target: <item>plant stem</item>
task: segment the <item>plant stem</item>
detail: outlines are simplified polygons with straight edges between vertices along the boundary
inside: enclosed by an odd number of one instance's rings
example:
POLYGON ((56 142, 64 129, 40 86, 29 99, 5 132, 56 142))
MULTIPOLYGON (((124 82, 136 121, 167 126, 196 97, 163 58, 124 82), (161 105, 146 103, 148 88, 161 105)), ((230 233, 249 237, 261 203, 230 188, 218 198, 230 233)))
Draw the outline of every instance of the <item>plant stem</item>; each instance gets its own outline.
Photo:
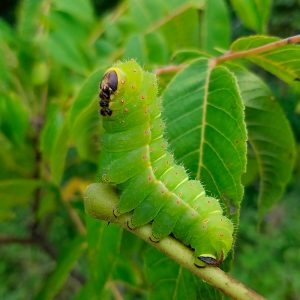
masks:
POLYGON ((30 244, 34 243, 34 240, 30 237, 22 237, 4 236, 0 236, 0 245, 3 244, 14 244, 12 243, 21 244, 30 244))
POLYGON ((295 35, 297 36, 288 37, 288 38, 277 41, 261 46, 254 48, 248 49, 248 50, 233 52, 235 51, 230 51, 218 57, 214 58, 216 64, 222 63, 222 62, 235 59, 249 56, 253 55, 258 54, 279 48, 285 46, 289 44, 295 44, 300 42, 300 35, 295 35))
MULTIPOLYGON (((253 48, 246 50, 234 52, 235 51, 230 51, 218 57, 210 58, 212 66, 216 66, 218 64, 228 61, 232 60, 262 53, 279 48, 285 46, 289 44, 293 44, 300 43, 300 35, 297 35, 290 37, 261 46, 253 48)), ((178 72, 184 68, 187 64, 181 64, 179 65, 170 65, 161 67, 154 70, 155 75, 159 75, 167 73, 178 72)))
POLYGON ((159 242, 155 243, 150 240, 151 230, 151 225, 145 225, 134 230, 130 230, 127 225, 127 223, 131 217, 131 214, 126 214, 116 218, 113 213, 114 208, 115 209, 118 202, 118 197, 114 190, 110 186, 99 183, 89 185, 86 191, 84 202, 86 211, 90 216, 120 225, 125 229, 131 232, 171 258, 179 264, 193 273, 198 277, 221 291, 232 298, 239 300, 263 300, 263 297, 236 280, 217 267, 208 266, 204 268, 197 268, 194 264, 194 258, 193 251, 175 239, 169 236, 163 239, 159 242))
POLYGON ((177 72, 184 68, 187 65, 183 64, 179 64, 181 65, 172 65, 164 66, 160 68, 156 68, 158 69, 154 70, 154 73, 158 76, 162 74, 168 73, 177 72))

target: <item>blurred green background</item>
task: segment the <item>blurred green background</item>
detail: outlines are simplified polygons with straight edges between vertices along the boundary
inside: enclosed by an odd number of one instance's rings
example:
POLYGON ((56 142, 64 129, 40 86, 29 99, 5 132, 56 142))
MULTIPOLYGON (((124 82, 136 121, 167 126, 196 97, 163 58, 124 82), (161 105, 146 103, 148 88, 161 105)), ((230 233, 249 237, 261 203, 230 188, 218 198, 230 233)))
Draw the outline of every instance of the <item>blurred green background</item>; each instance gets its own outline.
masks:
MULTIPOLYGON (((263 23, 261 14, 252 23, 240 18, 229 1, 212 0, 220 16, 210 25, 202 18, 205 1, 149 1, 61 0, 1 0, 0 5, 0 283, 0 299, 92 299, 90 295, 99 295, 94 299, 147 299, 151 283, 146 274, 143 256, 150 251, 146 245, 127 233, 123 233, 121 244, 113 241, 121 240, 121 231, 116 227, 91 220, 83 212, 82 193, 88 183, 96 181, 101 123, 98 114, 97 100, 85 108, 84 102, 75 109, 72 105, 75 99, 84 99, 92 89, 80 90, 86 78, 95 71, 102 71, 118 59, 134 57, 148 69, 170 64, 175 53, 181 49, 205 50, 213 54, 221 54, 228 46, 230 41, 242 36, 261 33, 284 37, 300 33, 300 0, 273 0, 263 23), (225 27, 225 35, 218 36, 218 26, 225 27)), ((232 275, 270 299, 300 299, 300 168, 299 159, 285 195, 271 210, 258 227, 257 202, 258 183, 254 176, 247 187, 242 205, 240 226, 232 275)), ((299 94, 274 77, 261 70, 254 69, 267 82, 280 102, 293 129, 299 149, 300 135, 300 107, 299 94)), ((170 78, 161 78, 161 90, 170 78)))

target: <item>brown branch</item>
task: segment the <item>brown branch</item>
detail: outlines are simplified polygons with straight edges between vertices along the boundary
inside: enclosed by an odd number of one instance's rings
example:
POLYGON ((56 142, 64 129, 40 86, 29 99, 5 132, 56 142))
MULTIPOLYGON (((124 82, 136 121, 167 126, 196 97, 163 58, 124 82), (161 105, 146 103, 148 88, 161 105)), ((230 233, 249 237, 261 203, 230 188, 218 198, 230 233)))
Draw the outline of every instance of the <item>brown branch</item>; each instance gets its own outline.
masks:
POLYGON ((253 48, 246 50, 234 52, 235 51, 230 51, 226 53, 225 54, 215 58, 214 59, 216 63, 217 64, 221 63, 225 61, 232 60, 239 58, 246 57, 252 55, 259 54, 265 52, 285 46, 289 44, 295 44, 300 42, 300 35, 290 37, 274 42, 261 46, 254 48, 253 48))
MULTIPOLYGON (((266 52, 275 49, 285 46, 289 44, 295 44, 300 43, 300 35, 290 37, 274 42, 261 46, 254 48, 253 48, 246 50, 234 52, 235 51, 229 51, 226 53, 218 57, 211 58, 211 66, 214 66, 223 62, 232 60, 249 56, 266 52)), ((178 72, 188 65, 184 64, 181 64, 179 65, 174 65, 164 66, 160 68, 155 69, 154 72, 157 75, 168 73, 178 72)))
MULTIPOLYGON (((37 117, 32 122, 32 123, 34 130, 34 135, 32 139, 32 144, 34 149, 35 163, 35 169, 34 171, 33 178, 39 180, 41 177, 41 172, 42 154, 40 150, 40 146, 39 143, 40 139, 40 135, 43 125, 43 118, 39 116, 37 117)), ((33 197, 33 201, 31 210, 33 215, 33 220, 31 224, 29 225, 31 232, 33 238, 37 230, 39 221, 37 216, 40 204, 42 191, 41 186, 38 186, 35 191, 33 197)))
POLYGON ((170 65, 155 69, 154 72, 157 76, 161 75, 162 74, 169 73, 178 72, 183 69, 186 65, 185 64, 182 64, 178 65, 170 65))
POLYGON ((30 244, 34 243, 34 239, 33 241, 32 237, 22 237, 4 236, 0 236, 0 245, 3 244, 14 244, 12 243, 21 244, 30 244))

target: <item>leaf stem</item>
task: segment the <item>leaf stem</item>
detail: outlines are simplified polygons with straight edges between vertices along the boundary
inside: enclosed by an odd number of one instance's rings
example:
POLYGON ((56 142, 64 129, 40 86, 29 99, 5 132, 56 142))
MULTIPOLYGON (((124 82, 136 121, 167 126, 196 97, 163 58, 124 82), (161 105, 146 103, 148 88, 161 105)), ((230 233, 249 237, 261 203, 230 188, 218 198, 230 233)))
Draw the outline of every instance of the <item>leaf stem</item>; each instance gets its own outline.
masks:
POLYGON ((300 42, 300 35, 295 35, 297 36, 288 37, 288 38, 273 42, 265 45, 250 49, 236 52, 232 51, 230 51, 218 57, 214 58, 216 63, 217 64, 221 63, 225 61, 231 60, 261 53, 265 52, 291 44, 295 44, 300 42))
POLYGON ((158 76, 162 74, 168 73, 177 72, 181 70, 185 67, 186 67, 186 64, 181 64, 179 65, 170 65, 161 67, 154 70, 154 73, 158 76))
MULTIPOLYGON (((296 35, 290 37, 261 46, 253 48, 246 50, 234 52, 235 51, 229 51, 222 55, 218 57, 211 58, 211 66, 213 67, 219 64, 224 62, 253 55, 258 54, 265 52, 291 44, 300 43, 300 35, 296 35)), ((154 70, 155 75, 159 75, 169 73, 178 72, 184 68, 187 64, 182 64, 178 65, 170 65, 161 67, 154 70)))
POLYGON ((225 294, 234 299, 241 300, 264 300, 265 298, 236 280, 220 269, 216 267, 212 267, 208 266, 204 268, 197 268, 194 264, 194 256, 192 250, 175 239, 169 236, 163 239, 159 242, 155 243, 150 240, 151 230, 151 225, 147 225, 131 230, 128 228, 127 224, 132 214, 126 214, 116 218, 113 213, 114 208, 115 209, 118 202, 118 197, 114 190, 110 186, 99 183, 88 185, 86 192, 84 201, 86 213, 93 217, 113 223, 117 224, 136 235, 168 256, 183 267, 189 270, 201 279, 218 289, 225 294))

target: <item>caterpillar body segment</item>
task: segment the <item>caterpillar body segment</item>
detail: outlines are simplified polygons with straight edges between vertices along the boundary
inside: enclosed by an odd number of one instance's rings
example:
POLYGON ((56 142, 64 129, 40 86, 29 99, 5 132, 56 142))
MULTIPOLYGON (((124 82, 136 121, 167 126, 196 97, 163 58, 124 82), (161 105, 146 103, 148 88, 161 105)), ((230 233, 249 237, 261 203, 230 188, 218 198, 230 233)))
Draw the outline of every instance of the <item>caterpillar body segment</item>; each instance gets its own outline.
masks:
POLYGON ((230 220, 223 215, 222 209, 217 199, 206 196, 202 184, 198 181, 189 179, 184 167, 176 164, 172 154, 168 152, 168 146, 164 136, 164 124, 160 117, 161 109, 161 102, 157 95, 157 81, 155 75, 144 71, 135 61, 120 62, 107 70, 100 85, 100 104, 105 132, 102 137, 102 151, 100 159, 100 173, 102 181, 116 184, 120 193, 120 201, 114 213, 117 216, 132 211, 133 213, 129 226, 132 229, 148 223, 152 223, 152 233, 151 240, 157 242, 170 234, 187 245, 192 247, 195 252, 195 264, 201 267, 207 265, 216 265, 222 262, 232 247, 233 235, 233 226, 230 220))

